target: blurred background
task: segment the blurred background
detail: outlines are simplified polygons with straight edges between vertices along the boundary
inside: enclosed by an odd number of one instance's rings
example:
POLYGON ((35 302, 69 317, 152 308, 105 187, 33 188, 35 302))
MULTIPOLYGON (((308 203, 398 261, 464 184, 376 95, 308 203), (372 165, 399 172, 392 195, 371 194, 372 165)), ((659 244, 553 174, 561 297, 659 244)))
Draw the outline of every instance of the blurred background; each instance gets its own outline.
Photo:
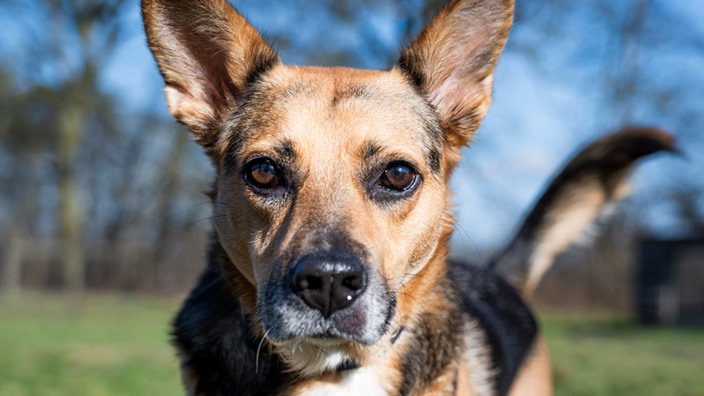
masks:
MULTIPOLYGON (((0 0, 0 294, 0 347, 9 352, 0 365, 0 395, 47 394, 127 394, 170 394, 178 389, 176 365, 166 341, 168 317, 200 272, 210 224, 210 205, 205 195, 213 174, 209 162, 182 126, 174 122, 166 110, 161 78, 146 45, 137 1, 111 0, 0 0), (110 389, 110 380, 133 388, 110 389), (40 380, 32 376, 40 371, 53 373, 40 380), (78 376, 94 382, 74 382, 78 376)), ((515 25, 496 71, 494 104, 452 181, 459 225, 452 242, 454 253, 480 262, 505 243, 552 174, 581 146, 626 124, 653 125, 675 133, 684 155, 647 158, 633 176, 633 194, 610 216, 592 228, 593 244, 564 253, 538 291, 537 299, 555 356, 557 390, 563 394, 704 394, 704 384, 693 384, 686 375, 704 370, 704 336, 696 327, 661 330, 634 328, 630 323, 694 325, 704 322, 704 26, 704 5, 698 0, 597 0, 574 2, 559 0, 518 0, 515 25), (590 342, 616 350, 627 339, 645 342, 623 350, 626 359, 605 366, 590 342), (614 385, 586 374, 600 369, 615 378, 614 385), (631 378, 631 370, 645 370, 654 384, 631 378), (587 371, 581 366, 591 359, 596 362, 587 371), (653 352, 642 359, 637 353, 653 352)), ((410 40, 442 4, 439 0, 293 0, 285 1, 230 1, 275 45, 285 63, 387 68, 395 63, 401 46, 410 40)))

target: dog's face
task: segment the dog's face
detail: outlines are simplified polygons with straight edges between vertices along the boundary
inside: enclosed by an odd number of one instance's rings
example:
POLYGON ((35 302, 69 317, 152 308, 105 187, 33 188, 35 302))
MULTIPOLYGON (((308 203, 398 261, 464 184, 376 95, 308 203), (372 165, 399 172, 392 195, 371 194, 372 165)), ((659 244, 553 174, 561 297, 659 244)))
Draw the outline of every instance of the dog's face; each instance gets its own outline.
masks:
POLYGON ((166 82, 167 101, 174 116, 189 127, 212 158, 217 172, 213 201, 215 234, 229 259, 225 269, 236 292, 253 315, 264 337, 282 353, 293 370, 308 376, 370 359, 368 348, 393 335, 395 328, 414 318, 414 297, 427 292, 444 274, 445 249, 452 222, 448 201, 447 180, 458 159, 459 148, 469 142, 490 102, 492 72, 511 23, 512 1, 452 1, 402 55, 399 65, 388 71, 365 71, 342 68, 285 67, 253 28, 223 0, 144 2, 143 11, 149 42, 166 82))
POLYGON ((257 105, 238 108, 224 123, 229 143, 216 191, 215 224, 220 241, 240 274, 257 289, 257 314, 268 337, 273 343, 306 342, 328 345, 337 342, 375 343, 389 328, 399 291, 429 260, 448 221, 441 155, 443 147, 441 131, 431 108, 415 91, 400 72, 373 72, 342 69, 290 68, 277 65, 253 85, 245 100, 257 105))

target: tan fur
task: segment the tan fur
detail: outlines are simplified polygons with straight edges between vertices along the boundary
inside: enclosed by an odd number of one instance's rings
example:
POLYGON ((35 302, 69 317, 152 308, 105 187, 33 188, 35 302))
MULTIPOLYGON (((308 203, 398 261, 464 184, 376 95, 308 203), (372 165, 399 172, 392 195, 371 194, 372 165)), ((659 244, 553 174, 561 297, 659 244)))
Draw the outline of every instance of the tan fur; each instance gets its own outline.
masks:
POLYGON ((509 396, 523 396, 527 395, 536 396, 545 396, 552 395, 552 376, 549 356, 546 343, 542 337, 537 340, 532 353, 528 357, 511 388, 509 396))
POLYGON ((627 178, 637 161, 646 156, 663 151, 676 152, 675 140, 671 135, 659 129, 646 127, 626 127, 615 133, 609 134, 591 143, 578 152, 553 179, 546 190, 528 213, 521 227, 506 248, 492 261, 497 271, 505 275, 526 298, 530 298, 545 273, 550 267, 558 254, 564 251, 575 242, 588 242, 585 233, 598 217, 629 193, 627 178))
MULTIPOLYGON (((475 396, 476 394, 472 385, 472 383, 467 376, 463 375, 459 375, 457 382, 457 394, 467 396, 475 396)), ((470 372, 470 369, 466 360, 464 358, 458 368, 460 373, 465 372, 470 372)))
POLYGON ((550 267, 556 255, 564 250, 582 234, 583 230, 587 228, 599 214, 601 206, 610 199, 599 189, 595 188, 589 184, 600 183, 596 180, 585 180, 582 185, 577 188, 568 196, 560 197, 561 202, 555 203, 556 209, 555 218, 547 220, 556 225, 547 229, 541 239, 546 241, 535 250, 529 259, 533 262, 531 266, 527 281, 523 292, 526 297, 532 296, 535 289, 545 273, 550 267), (571 204, 572 200, 580 200, 580 205, 571 204), (572 206, 573 210, 561 210, 561 208, 572 206))
MULTIPOLYGON (((447 184, 459 158, 460 148, 469 144, 490 104, 494 68, 508 36, 513 14, 513 0, 452 0, 403 53, 398 65, 389 71, 368 71, 345 68, 294 67, 282 65, 272 49, 225 0, 145 0, 142 7, 148 40, 165 81, 166 98, 172 115, 191 130, 215 164, 217 175, 212 196, 214 203, 215 254, 230 287, 250 316, 263 348, 276 354, 295 378, 283 393, 293 395, 393 394, 405 384, 402 357, 413 353, 419 334, 432 338, 434 329, 458 335, 439 362, 428 350, 434 377, 406 391, 415 395, 451 395, 456 387, 460 395, 490 394, 492 373, 486 336, 474 319, 457 314, 451 319, 447 312, 460 312, 458 296, 447 294, 447 249, 454 223, 447 184), (381 275, 396 308, 385 332, 367 344, 319 335, 274 339, 268 331, 278 325, 265 322, 260 291, 276 284, 307 251, 335 251, 334 232, 342 232, 351 244, 362 246, 364 263, 381 275), (409 164, 420 178, 418 188, 400 200, 376 201, 369 186, 388 165, 400 161, 409 164), (277 200, 259 192, 242 176, 249 160, 265 157, 285 168, 291 194, 277 200), (353 360, 360 368, 332 372, 346 360, 353 360), (448 329, 448 323, 455 318, 460 324, 448 329)), ((518 385, 543 383, 543 358, 535 358, 522 373, 518 385)), ((194 390, 199 380, 184 363, 184 383, 194 390)))
POLYGON ((297 244, 302 247, 311 242, 303 231, 312 224, 344 221, 345 229, 372 252, 379 252, 373 260, 382 263, 385 274, 396 288, 417 270, 406 266, 410 255, 420 256, 414 261, 425 263, 435 247, 431 245, 419 253, 416 248, 421 240, 437 240, 449 213, 437 210, 445 205, 444 181, 439 177, 428 177, 423 180, 424 187, 421 192, 391 212, 369 203, 365 193, 354 179, 355 173, 340 170, 354 169, 366 142, 373 141, 393 149, 381 153, 380 157, 404 157, 419 165, 419 171, 431 175, 422 156, 425 145, 420 117, 393 117, 399 114, 415 114, 424 110, 419 103, 414 103, 410 90, 400 90, 402 78, 399 74, 361 71, 346 69, 291 68, 281 66, 269 73, 263 84, 285 87, 303 82, 311 89, 279 100, 274 93, 265 114, 251 114, 252 118, 269 118, 268 130, 281 132, 270 133, 251 142, 245 141, 240 156, 244 158, 267 152, 283 141, 291 141, 301 160, 298 171, 306 175, 306 183, 298 192, 295 212, 270 212, 249 195, 240 180, 221 179, 217 187, 215 225, 222 242, 233 262, 250 264, 238 269, 251 284, 256 285, 269 278, 273 259, 297 244), (334 109, 328 109, 336 93, 348 89, 351 84, 369 84, 375 87, 375 98, 349 99, 334 109), (235 232, 241 228, 250 230, 250 234, 235 232), (320 113, 335 116, 320 118, 320 113), (244 251, 239 248, 248 245, 249 249, 244 251))

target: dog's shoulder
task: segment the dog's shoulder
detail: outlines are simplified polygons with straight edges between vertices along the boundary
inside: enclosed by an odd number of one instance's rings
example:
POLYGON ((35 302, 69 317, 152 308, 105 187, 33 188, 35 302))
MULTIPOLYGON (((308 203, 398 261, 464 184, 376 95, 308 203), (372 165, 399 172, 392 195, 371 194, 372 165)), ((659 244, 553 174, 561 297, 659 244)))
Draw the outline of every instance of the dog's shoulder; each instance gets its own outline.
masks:
POLYGON ((498 394, 506 394, 525 360, 532 351, 538 336, 538 326, 531 311, 512 286, 490 269, 454 261, 450 263, 448 275, 460 292, 464 310, 476 322, 483 332, 496 374, 498 394))
POLYGON ((270 353, 267 347, 262 345, 260 337, 256 336, 251 326, 251 322, 225 279, 219 266, 211 263, 202 274, 197 286, 191 293, 174 320, 173 325, 173 341, 179 350, 182 360, 181 364, 185 383, 191 394, 223 395, 228 394, 251 395, 269 395, 276 394, 289 383, 289 375, 282 375, 282 362, 270 353))

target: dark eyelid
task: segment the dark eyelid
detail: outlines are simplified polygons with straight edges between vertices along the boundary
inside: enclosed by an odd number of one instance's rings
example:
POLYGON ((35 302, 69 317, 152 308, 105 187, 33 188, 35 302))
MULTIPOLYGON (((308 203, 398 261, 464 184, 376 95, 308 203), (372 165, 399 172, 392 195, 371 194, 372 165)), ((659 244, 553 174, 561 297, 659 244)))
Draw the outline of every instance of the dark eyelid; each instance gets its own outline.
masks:
POLYGON ((411 161, 404 159, 395 159, 372 167, 369 171, 365 172, 366 178, 367 188, 371 198, 381 203, 389 203, 406 199, 414 195, 420 185, 422 184, 423 178, 416 165, 411 161), (402 190, 391 189, 380 185, 380 181, 387 170, 396 165, 401 165, 410 169, 413 174, 413 178, 408 187, 402 190))
POLYGON ((289 177, 287 177, 285 169, 273 158, 264 155, 251 157, 245 161, 242 170, 241 177, 251 191, 258 195, 272 197, 278 196, 282 197, 286 195, 290 187, 289 177), (263 164, 268 163, 273 166, 276 179, 276 183, 270 186, 262 185, 253 179, 252 171, 260 164, 263 164))

